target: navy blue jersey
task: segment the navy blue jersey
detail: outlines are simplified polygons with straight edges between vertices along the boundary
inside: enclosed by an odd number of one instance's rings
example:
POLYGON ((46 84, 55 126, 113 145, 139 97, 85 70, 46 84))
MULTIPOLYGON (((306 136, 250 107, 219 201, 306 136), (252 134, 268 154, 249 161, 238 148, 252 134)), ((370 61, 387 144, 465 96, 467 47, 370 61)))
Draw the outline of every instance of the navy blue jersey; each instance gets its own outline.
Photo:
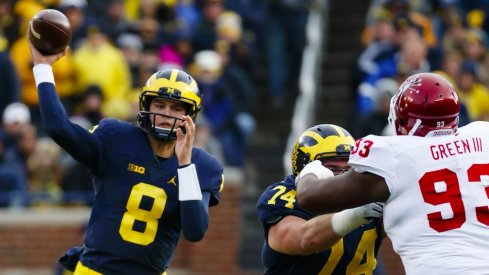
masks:
POLYGON ((329 274, 372 274, 376 264, 376 257, 382 240, 381 219, 376 219, 372 222, 362 226, 349 233, 331 248, 325 251, 307 256, 294 256, 283 254, 272 249, 268 244, 268 234, 270 227, 278 223, 284 216, 293 215, 308 220, 316 216, 314 213, 308 212, 300 209, 296 200, 295 176, 290 175, 283 182, 279 182, 271 185, 263 192, 257 203, 257 212, 265 233, 265 240, 262 251, 262 262, 265 267, 265 274, 294 274, 298 275, 329 274))
MULTIPOLYGON (((39 87, 39 92, 51 97, 42 99, 41 110, 45 123, 56 123, 64 130, 50 136, 76 159, 87 166, 92 171, 95 196, 93 208, 85 236, 85 246, 80 259, 85 266, 105 274, 161 274, 169 265, 180 235, 181 228, 180 215, 180 203, 178 199, 178 161, 176 156, 160 161, 153 152, 146 134, 138 127, 133 124, 112 119, 103 119, 99 125, 88 131, 70 123, 62 112, 58 109, 63 107, 52 94, 54 88, 53 84, 42 83, 39 87)), ((193 148, 191 163, 195 164, 202 192, 210 193, 210 206, 218 204, 223 181, 223 168, 217 159, 201 149, 193 148)))

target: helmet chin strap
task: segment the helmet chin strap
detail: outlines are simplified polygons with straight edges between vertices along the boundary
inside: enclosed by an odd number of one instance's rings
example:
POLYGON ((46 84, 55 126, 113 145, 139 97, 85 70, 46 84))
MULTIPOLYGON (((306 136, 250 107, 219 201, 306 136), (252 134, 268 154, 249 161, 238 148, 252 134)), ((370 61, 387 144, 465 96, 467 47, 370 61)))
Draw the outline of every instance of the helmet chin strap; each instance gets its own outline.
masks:
POLYGON ((408 135, 414 135, 414 134, 421 124, 422 121, 420 119, 416 119, 416 121, 412 128, 409 132, 408 135))

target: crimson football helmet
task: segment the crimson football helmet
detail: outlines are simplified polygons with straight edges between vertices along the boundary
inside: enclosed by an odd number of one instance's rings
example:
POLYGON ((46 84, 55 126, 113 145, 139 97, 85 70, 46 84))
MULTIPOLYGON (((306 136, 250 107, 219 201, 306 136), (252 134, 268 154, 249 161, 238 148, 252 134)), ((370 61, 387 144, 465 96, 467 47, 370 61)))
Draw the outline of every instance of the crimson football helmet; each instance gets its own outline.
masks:
POLYGON ((446 79, 439 75, 432 73, 421 73, 410 76, 401 85, 397 94, 392 97, 390 106, 389 123, 397 135, 432 136, 446 135, 455 133, 458 127, 460 106, 459 98, 454 88, 446 79))
POLYGON ((297 176, 304 167, 309 163, 315 160, 330 159, 330 158, 339 159, 348 159, 351 151, 355 144, 355 141, 349 132, 339 126, 331 124, 319 124, 308 129, 303 133, 302 133, 293 147, 291 157, 293 174, 297 176))
POLYGON ((178 124, 183 120, 180 118, 149 112, 150 103, 153 99, 157 98, 174 100, 184 103, 187 108, 187 114, 195 121, 197 115, 201 108, 201 95, 196 82, 190 75, 183 71, 176 69, 168 69, 159 71, 150 76, 147 81, 139 98, 139 110, 137 120, 139 127, 144 131, 152 135, 161 140, 167 141, 176 139, 176 134, 175 130, 178 124), (154 123, 156 115, 174 118, 174 122, 171 128, 164 128, 156 127, 154 123))

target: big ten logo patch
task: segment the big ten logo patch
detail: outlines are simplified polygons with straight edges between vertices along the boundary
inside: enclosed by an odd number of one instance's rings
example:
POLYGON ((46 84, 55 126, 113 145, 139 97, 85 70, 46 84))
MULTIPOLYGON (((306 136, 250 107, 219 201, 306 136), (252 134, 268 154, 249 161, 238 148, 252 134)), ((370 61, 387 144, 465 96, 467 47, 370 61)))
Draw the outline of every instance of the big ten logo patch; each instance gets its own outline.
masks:
POLYGON ((131 163, 129 163, 128 166, 128 170, 134 172, 141 174, 145 174, 145 168, 141 166, 136 165, 131 163))

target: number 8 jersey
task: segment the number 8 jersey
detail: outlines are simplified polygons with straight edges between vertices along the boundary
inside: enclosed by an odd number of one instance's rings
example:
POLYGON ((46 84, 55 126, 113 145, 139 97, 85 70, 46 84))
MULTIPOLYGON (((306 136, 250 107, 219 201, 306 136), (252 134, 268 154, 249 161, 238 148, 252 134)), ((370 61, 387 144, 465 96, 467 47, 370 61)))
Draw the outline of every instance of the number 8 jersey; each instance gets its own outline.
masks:
POLYGON ((384 177, 391 195, 384 206, 384 227, 393 244, 394 250, 400 255, 407 274, 489 274, 489 123, 485 122, 475 122, 459 129, 456 135, 433 137, 402 136, 390 137, 368 136, 359 140, 351 154, 349 164, 358 172, 369 172, 384 177))
MULTIPOLYGON (((92 130, 92 134, 100 143, 97 165, 90 167, 94 173, 93 183, 96 197, 85 236, 85 247, 80 259, 84 266, 93 267, 105 274, 160 274, 169 266, 179 238, 181 229, 180 214, 180 203, 178 199, 178 190, 179 182, 177 173, 178 161, 175 156, 164 160, 159 159, 155 156, 144 132, 130 123, 109 119, 103 119, 99 126, 92 130)), ((212 156, 199 148, 193 148, 191 161, 195 164, 202 192, 210 193, 210 206, 216 205, 219 201, 223 178, 223 166, 212 156)))
MULTIPOLYGON (((145 131, 131 123, 113 119, 104 119, 96 126, 89 131, 75 124, 70 122, 52 83, 48 81, 38 84, 40 108, 44 125, 51 138, 76 160, 87 167, 93 175, 93 183, 95 198, 91 214, 84 238, 84 249, 72 248, 60 259, 60 263, 72 271, 79 262, 82 270, 107 274, 162 274, 169 266, 179 238, 182 226, 180 214, 181 206, 178 196, 178 161, 175 155, 167 159, 158 158, 155 154, 145 131)), ((223 183, 223 167, 217 159, 201 149, 193 148, 191 161, 195 166, 201 190, 206 201, 209 197, 209 207, 218 204, 223 183)))

